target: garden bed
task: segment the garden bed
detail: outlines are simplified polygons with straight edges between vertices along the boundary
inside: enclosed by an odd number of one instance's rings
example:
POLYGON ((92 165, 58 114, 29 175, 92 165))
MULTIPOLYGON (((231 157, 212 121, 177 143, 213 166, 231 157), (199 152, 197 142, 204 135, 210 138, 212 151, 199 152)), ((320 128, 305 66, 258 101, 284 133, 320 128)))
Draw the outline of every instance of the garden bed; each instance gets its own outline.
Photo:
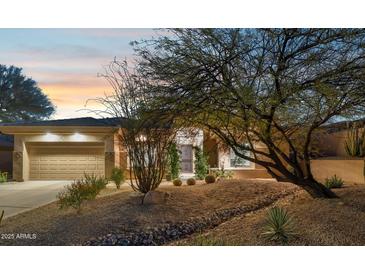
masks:
MULTIPOLYGON (((333 190, 339 195, 340 199, 312 199, 308 194, 303 191, 299 191, 280 200, 275 203, 276 206, 283 207, 288 210, 289 214, 293 217, 298 235, 295 239, 289 241, 288 245, 365 245, 365 186, 362 184, 356 184, 346 185, 342 188, 333 190)), ((264 208, 232 219, 222 224, 211 230, 201 233, 197 233, 185 239, 169 243, 172 245, 275 245, 280 243, 271 242, 264 239, 261 235, 264 226, 268 208, 264 208)))
POLYGON ((206 185, 184 186, 180 187, 168 186, 162 186, 158 189, 170 193, 167 203, 156 205, 141 205, 141 196, 133 192, 128 188, 123 188, 120 193, 100 198, 86 203, 80 215, 73 210, 59 210, 56 203, 51 204, 4 220, 0 230, 1 234, 36 234, 36 239, 0 239, 0 245, 81 245, 92 239, 97 239, 111 233, 129 233, 177 223, 186 221, 192 218, 197 218, 214 214, 216 211, 238 207, 251 206, 280 193, 294 192, 297 188, 290 184, 284 183, 278 183, 272 180, 233 180, 206 185))

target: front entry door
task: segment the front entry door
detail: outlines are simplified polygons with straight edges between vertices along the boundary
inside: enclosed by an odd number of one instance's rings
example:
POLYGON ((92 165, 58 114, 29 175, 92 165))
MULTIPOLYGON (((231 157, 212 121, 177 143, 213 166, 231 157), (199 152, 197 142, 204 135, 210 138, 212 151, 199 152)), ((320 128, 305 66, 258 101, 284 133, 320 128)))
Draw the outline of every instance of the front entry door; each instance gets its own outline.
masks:
POLYGON ((180 146, 181 154, 181 169, 182 173, 192 173, 193 171, 193 150, 192 145, 182 145, 180 146))

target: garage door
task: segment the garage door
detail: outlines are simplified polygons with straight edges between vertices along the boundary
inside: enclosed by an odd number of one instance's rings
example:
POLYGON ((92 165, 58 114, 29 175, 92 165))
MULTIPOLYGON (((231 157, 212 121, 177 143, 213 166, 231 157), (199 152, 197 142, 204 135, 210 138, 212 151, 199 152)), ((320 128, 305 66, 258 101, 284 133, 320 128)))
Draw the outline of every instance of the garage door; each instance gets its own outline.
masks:
POLYGON ((29 156, 30 168, 29 172, 31 180, 73 180, 82 177, 84 173, 100 175, 104 176, 105 163, 104 158, 104 147, 31 147, 29 150, 29 156))

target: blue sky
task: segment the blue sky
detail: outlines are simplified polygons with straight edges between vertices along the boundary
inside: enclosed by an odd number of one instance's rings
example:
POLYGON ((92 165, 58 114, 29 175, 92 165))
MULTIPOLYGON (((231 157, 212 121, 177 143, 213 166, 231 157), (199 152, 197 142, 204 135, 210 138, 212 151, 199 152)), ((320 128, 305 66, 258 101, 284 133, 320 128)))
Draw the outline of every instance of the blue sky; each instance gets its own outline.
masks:
POLYGON ((145 39, 158 35, 156 31, 149 29, 0 29, 0 64, 7 65, 14 65, 23 68, 26 75, 37 81, 40 87, 51 99, 57 107, 57 113, 51 118, 66 118, 90 116, 87 111, 79 111, 85 108, 85 102, 89 99, 101 96, 111 89, 104 79, 96 77, 98 73, 103 71, 103 66, 108 64, 115 57, 125 59, 133 59, 133 50, 129 43, 134 40, 145 39))

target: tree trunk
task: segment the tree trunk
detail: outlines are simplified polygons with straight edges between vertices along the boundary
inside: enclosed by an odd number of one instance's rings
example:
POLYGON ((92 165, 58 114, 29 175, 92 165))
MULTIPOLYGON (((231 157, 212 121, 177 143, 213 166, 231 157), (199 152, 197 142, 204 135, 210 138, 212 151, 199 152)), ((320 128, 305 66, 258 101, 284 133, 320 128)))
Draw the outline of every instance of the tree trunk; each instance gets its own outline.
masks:
POLYGON ((303 188, 305 190, 314 198, 338 198, 338 196, 332 191, 326 187, 322 184, 313 179, 303 179, 305 180, 300 180, 300 182, 296 182, 296 184, 303 188))
POLYGON ((287 171, 283 169, 277 168, 278 173, 282 175, 282 176, 279 175, 268 167, 266 167, 266 169, 270 175, 272 175, 277 181, 282 182, 290 182, 302 188, 306 191, 314 198, 338 198, 338 196, 332 191, 322 184, 318 182, 310 175, 309 177, 305 178, 297 176, 291 173, 290 175, 290 172, 288 177, 288 171, 287 171))

